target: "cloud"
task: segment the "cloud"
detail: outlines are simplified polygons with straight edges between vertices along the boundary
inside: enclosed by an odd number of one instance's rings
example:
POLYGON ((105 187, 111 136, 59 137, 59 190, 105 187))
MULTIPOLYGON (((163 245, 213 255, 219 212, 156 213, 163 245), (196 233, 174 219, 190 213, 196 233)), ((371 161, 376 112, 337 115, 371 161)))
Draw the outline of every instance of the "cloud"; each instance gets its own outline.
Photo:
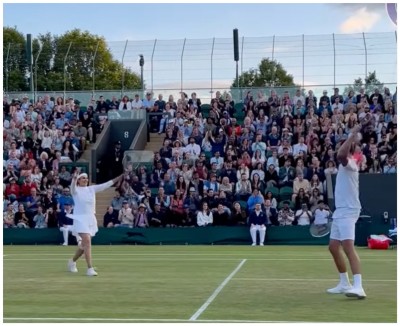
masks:
POLYGON ((381 18, 383 16, 375 11, 373 12, 368 11, 366 7, 362 7, 354 12, 351 16, 340 25, 340 31, 343 33, 349 33, 368 32, 381 18))

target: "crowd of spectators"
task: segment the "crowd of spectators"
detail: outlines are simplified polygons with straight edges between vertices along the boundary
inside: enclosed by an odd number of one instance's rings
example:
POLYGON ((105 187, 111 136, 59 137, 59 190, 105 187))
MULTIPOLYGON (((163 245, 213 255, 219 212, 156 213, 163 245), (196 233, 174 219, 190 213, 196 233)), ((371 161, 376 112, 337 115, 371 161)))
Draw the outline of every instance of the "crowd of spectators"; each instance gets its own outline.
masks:
POLYGON ((9 102, 3 99, 4 123, 3 183, 4 189, 4 227, 65 227, 71 222, 59 215, 74 205, 68 191, 72 172, 59 165, 63 162, 74 162, 85 149, 86 143, 96 141, 96 134, 100 133, 110 110, 146 110, 149 114, 149 124, 151 131, 164 135, 162 147, 154 153, 153 167, 133 166, 132 162, 125 166, 125 179, 116 187, 116 193, 104 217, 104 227, 168 227, 226 225, 247 225, 251 214, 259 203, 266 217, 266 225, 305 225, 328 218, 330 212, 327 203, 326 176, 337 172, 336 152, 356 124, 362 125, 360 141, 355 153, 361 173, 396 173, 397 151, 397 136, 396 99, 386 87, 382 95, 377 88, 373 94, 365 94, 363 88, 358 95, 352 91, 342 95, 336 87, 331 95, 325 91, 318 101, 311 90, 304 96, 299 88, 292 97, 286 91, 280 97, 273 89, 267 97, 262 91, 254 96, 250 90, 240 104, 235 104, 230 95, 223 96, 218 91, 212 101, 204 105, 194 92, 189 96, 183 92, 176 102, 171 94, 166 102, 161 94, 155 100, 150 92, 141 100, 139 96, 130 97, 92 100, 84 110, 71 98, 65 102, 62 98, 53 99, 47 96, 33 104, 26 98, 9 102))

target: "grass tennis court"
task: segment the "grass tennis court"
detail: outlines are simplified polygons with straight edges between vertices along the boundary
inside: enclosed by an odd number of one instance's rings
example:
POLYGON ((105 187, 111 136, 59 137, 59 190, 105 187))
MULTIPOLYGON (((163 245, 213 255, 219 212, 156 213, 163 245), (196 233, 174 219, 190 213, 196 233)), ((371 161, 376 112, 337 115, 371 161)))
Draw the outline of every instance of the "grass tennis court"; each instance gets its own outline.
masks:
POLYGON ((94 265, 99 273, 99 277, 87 277, 84 260, 78 262, 79 273, 73 274, 66 271, 67 261, 75 249, 74 247, 42 246, 5 246, 3 251, 4 313, 4 322, 191 322, 273 322, 396 322, 397 310, 396 250, 376 251, 361 248, 357 249, 362 259, 364 288, 368 297, 364 300, 353 299, 340 295, 330 295, 325 293, 326 288, 336 286, 337 275, 326 247, 272 246, 259 247, 229 246, 97 246, 93 247, 94 265))

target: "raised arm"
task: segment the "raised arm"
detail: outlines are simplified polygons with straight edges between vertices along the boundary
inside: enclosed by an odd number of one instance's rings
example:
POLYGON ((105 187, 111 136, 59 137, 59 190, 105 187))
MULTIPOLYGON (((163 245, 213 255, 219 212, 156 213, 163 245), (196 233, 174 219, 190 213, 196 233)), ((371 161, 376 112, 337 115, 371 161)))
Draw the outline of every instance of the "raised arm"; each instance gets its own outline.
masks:
POLYGON ((337 158, 338 161, 345 167, 348 163, 348 157, 350 153, 351 148, 353 144, 353 142, 356 142, 358 135, 359 130, 360 132, 361 127, 358 125, 351 130, 351 134, 341 146, 338 151, 337 158))

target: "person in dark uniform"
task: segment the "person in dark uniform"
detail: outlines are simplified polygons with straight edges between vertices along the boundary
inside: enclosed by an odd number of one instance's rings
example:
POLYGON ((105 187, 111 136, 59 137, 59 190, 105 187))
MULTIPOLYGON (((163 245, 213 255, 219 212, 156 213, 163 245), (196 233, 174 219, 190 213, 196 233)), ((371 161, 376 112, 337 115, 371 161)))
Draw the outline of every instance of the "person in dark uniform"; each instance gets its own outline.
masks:
POLYGON ((114 178, 117 176, 121 175, 123 172, 123 166, 122 161, 124 156, 124 152, 121 148, 121 141, 116 141, 115 144, 114 148, 112 152, 108 157, 108 166, 107 171, 108 169, 108 175, 112 177, 110 178, 114 178))

